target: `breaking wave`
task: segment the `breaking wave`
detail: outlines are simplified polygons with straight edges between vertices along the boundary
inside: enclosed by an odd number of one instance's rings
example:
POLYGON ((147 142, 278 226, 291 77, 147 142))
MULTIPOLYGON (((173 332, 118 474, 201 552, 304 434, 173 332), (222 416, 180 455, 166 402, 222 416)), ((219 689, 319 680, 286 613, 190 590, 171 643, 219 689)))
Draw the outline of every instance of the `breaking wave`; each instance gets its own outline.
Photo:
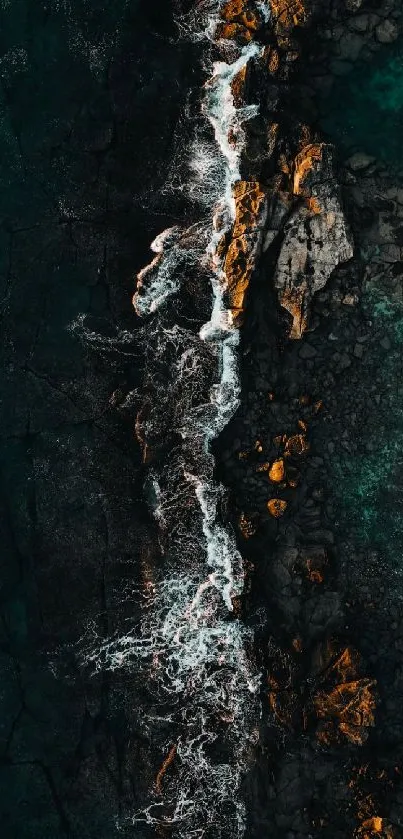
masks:
MULTIPOLYGON (((139 316, 148 318, 140 332, 145 354, 144 392, 147 406, 135 425, 147 464, 148 452, 164 445, 164 453, 149 466, 145 490, 157 525, 163 563, 144 584, 141 623, 105 641, 86 640, 82 646, 82 659, 92 671, 124 669, 144 678, 151 703, 142 709, 144 732, 153 740, 158 722, 164 719, 164 741, 161 756, 162 766, 149 800, 133 817, 133 824, 166 825, 177 839, 240 839, 244 832, 245 808, 240 795, 241 782, 256 743, 259 714, 258 693, 260 678, 253 661, 251 632, 237 616, 238 599, 244 587, 244 570, 233 532, 222 523, 221 510, 226 491, 215 480, 211 442, 227 424, 239 405, 238 349, 239 335, 230 310, 225 305, 226 278, 217 248, 223 233, 231 230, 235 215, 231 185, 240 178, 239 160, 244 140, 242 124, 256 114, 256 107, 236 109, 230 87, 235 76, 260 50, 255 44, 242 48, 231 60, 215 62, 203 93, 202 112, 215 133, 215 161, 211 157, 211 148, 198 144, 191 169, 195 175, 195 197, 204 173, 220 173, 218 196, 216 176, 209 195, 214 195, 209 221, 184 231, 174 227, 163 232, 151 245, 155 258, 140 273, 133 303, 139 316), (210 278, 211 313, 207 321, 186 328, 174 320, 174 301, 179 301, 189 274, 210 278), (236 140, 228 142, 228 132, 236 140)), ((210 39, 216 22, 217 3, 204 3, 204 38, 210 39)))

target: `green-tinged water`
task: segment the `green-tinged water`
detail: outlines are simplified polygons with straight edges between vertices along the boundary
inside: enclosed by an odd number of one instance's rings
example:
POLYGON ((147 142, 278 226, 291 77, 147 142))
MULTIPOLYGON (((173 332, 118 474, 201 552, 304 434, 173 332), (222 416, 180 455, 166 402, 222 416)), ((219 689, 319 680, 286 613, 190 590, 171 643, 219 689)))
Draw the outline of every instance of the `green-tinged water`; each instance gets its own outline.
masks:
POLYGON ((333 141, 340 145, 345 152, 360 150, 381 159, 390 166, 399 168, 403 166, 403 39, 395 44, 382 47, 370 61, 357 62, 351 72, 336 79, 330 95, 322 105, 323 110, 322 127, 333 141))
POLYGON ((357 404, 362 406, 360 438, 356 452, 352 455, 339 452, 334 468, 336 494, 339 500, 342 522, 352 525, 362 543, 380 549, 384 557, 389 559, 391 566, 400 567, 403 548, 403 499, 402 486, 403 464, 403 378, 402 374, 403 326, 403 304, 388 297, 373 287, 364 293, 363 303, 370 325, 375 337, 368 348, 366 360, 368 364, 364 367, 360 384, 361 393, 357 395, 357 404))

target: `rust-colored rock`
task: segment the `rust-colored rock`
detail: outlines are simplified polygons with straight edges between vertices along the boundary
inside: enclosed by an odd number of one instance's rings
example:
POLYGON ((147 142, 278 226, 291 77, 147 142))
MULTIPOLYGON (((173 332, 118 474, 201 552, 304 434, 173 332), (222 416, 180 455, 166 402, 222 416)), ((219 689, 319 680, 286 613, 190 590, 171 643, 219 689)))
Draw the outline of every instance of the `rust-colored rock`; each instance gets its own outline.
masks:
POLYGON ((302 433, 291 436, 291 437, 287 439, 285 447, 285 456, 297 458, 303 455, 309 451, 310 445, 306 438, 306 435, 302 433))
POLYGON ((275 483, 280 483, 284 480, 285 474, 284 460, 281 458, 275 461, 274 461, 269 470, 268 475, 271 481, 275 483))
POLYGON ((301 569, 303 574, 308 581, 314 583, 319 584, 324 581, 326 568, 328 563, 327 551, 322 547, 315 546, 310 548, 301 548, 299 554, 298 565, 301 569))
POLYGON ((263 59, 267 68, 268 72, 272 75, 276 74, 279 68, 280 64, 280 60, 278 50, 272 47, 265 47, 263 54, 263 59))
POLYGON ((269 471, 270 467, 270 463, 269 462, 265 462, 261 464, 260 464, 256 467, 256 471, 258 472, 262 472, 269 471))
POLYGON ((254 266, 255 262, 253 250, 253 238, 243 235, 231 240, 226 257, 224 267, 227 283, 227 289, 229 302, 229 306, 232 310, 235 317, 243 311, 244 307, 244 301, 254 266))
POLYGON ((287 502, 284 500, 276 498, 271 498, 267 503, 267 508, 270 514, 275 518, 279 518, 283 516, 287 507, 287 502))
POLYGON ((177 752, 177 748, 176 745, 173 745, 170 750, 166 758, 165 758, 157 775, 155 784, 157 793, 160 795, 162 794, 162 782, 167 770, 174 760, 177 752))
POLYGON ((238 523, 239 529, 244 539, 249 539, 254 535, 256 531, 256 526, 249 517, 242 513, 241 514, 238 523))
POLYGON ((322 161, 324 143, 311 143, 304 147, 300 153, 295 157, 294 168, 293 191, 295 195, 304 195, 304 185, 310 172, 318 168, 318 164, 322 161))
POLYGON ((254 3, 249 0, 227 0, 220 9, 220 17, 225 21, 231 23, 236 23, 242 25, 253 33, 262 25, 262 17, 254 3))
POLYGON ((252 40, 253 34, 251 30, 241 24, 221 22, 216 26, 215 36, 216 40, 234 40, 242 44, 248 43, 252 40))
POLYGON ((231 90, 234 102, 235 108, 241 108, 245 103, 245 88, 247 76, 249 65, 247 62, 239 71, 232 81, 231 86, 231 90))
POLYGON ((277 31, 284 33, 289 33, 296 27, 301 26, 307 21, 307 12, 303 0, 270 0, 270 4, 273 16, 277 24, 277 31))
POLYGON ((258 182, 237 181, 232 189, 235 203, 235 220, 232 232, 232 236, 224 262, 224 270, 226 277, 229 306, 232 310, 235 318, 244 310, 244 301, 254 267, 258 248, 261 240, 261 231, 266 217, 266 196, 258 182))
POLYGON ((375 816, 368 819, 365 819, 362 824, 357 830, 354 835, 354 839, 373 839, 373 837, 377 839, 394 839, 395 835, 391 826, 386 822, 384 818, 377 816, 375 816))
POLYGON ((368 737, 367 727, 374 725, 374 712, 376 705, 373 690, 374 681, 364 679, 360 679, 352 682, 339 684, 329 692, 321 691, 315 696, 314 705, 318 718, 324 722, 319 725, 317 733, 318 740, 326 745, 330 745, 345 739, 354 744, 362 745, 368 737))
POLYGON ((249 182, 240 180, 234 184, 233 193, 236 209, 236 216, 232 235, 235 238, 241 235, 252 232, 258 228, 262 227, 265 215, 266 203, 266 195, 259 183, 254 181, 249 182))
POLYGON ((319 723, 317 730, 317 738, 323 745, 330 745, 347 741, 357 745, 362 745, 368 737, 368 728, 374 725, 374 714, 376 706, 375 691, 376 682, 372 679, 359 677, 360 657, 356 650, 349 647, 343 649, 338 653, 334 654, 335 646, 330 642, 323 651, 323 666, 322 686, 317 691, 313 700, 314 707, 319 723))

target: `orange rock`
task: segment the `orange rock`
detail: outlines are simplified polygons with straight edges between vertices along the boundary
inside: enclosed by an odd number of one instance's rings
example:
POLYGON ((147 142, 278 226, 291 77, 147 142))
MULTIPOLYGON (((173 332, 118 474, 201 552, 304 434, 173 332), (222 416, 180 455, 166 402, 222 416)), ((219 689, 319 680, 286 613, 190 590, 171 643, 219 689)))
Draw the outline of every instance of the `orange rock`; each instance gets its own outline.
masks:
POLYGON ((285 456, 298 457, 306 453, 309 449, 310 445, 306 438, 305 434, 297 434, 287 439, 285 450, 285 456))
POLYGON ((372 837, 378 837, 378 839, 394 839, 395 834, 391 825, 387 823, 384 818, 377 816, 364 820, 361 825, 354 834, 354 839, 372 839, 372 837))
POLYGON ((221 8, 220 11, 220 17, 227 22, 241 24, 252 32, 254 32, 262 25, 262 19, 253 3, 250 3, 249 0, 227 0, 221 8))
POLYGON ((270 74, 274 75, 278 71, 280 62, 279 55, 278 51, 274 48, 266 47, 263 54, 263 58, 270 74))
MULTIPOLYGON (((304 147, 300 153, 296 156, 294 164, 294 170, 293 191, 295 195, 299 195, 304 194, 304 182, 306 179, 308 174, 321 162, 323 153, 324 143, 312 143, 304 147)), ((310 193, 306 196, 309 197, 310 193)))
POLYGON ((256 532, 256 528, 252 521, 243 513, 241 513, 238 523, 239 529, 243 537, 247 539, 251 538, 256 532))
POLYGON ((308 211, 314 215, 317 215, 321 213, 321 207, 318 201, 315 197, 310 197, 306 199, 306 204, 308 211))
POLYGON ((273 15, 277 22, 277 30, 283 33, 288 33, 295 27, 303 25, 307 18, 307 13, 302 0, 270 0, 270 3, 273 15))
POLYGON ((374 714, 376 705, 375 692, 375 680, 367 678, 358 678, 358 671, 360 660, 357 650, 347 647, 334 657, 333 646, 330 641, 323 651, 322 665, 324 676, 322 680, 324 686, 318 690, 313 701, 315 711, 320 722, 317 731, 317 739, 326 745, 330 745, 347 740, 352 743, 362 745, 368 737, 368 728, 374 725, 374 714))
POLYGON ((251 41, 252 37, 252 32, 246 27, 237 23, 229 23, 221 22, 216 26, 215 36, 216 40, 224 39, 227 40, 236 40, 242 43, 247 43, 251 41))
POLYGON ((258 182, 237 181, 232 189, 235 203, 235 220, 232 232, 232 236, 224 262, 224 271, 226 276, 229 305, 235 317, 243 311, 245 296, 255 264, 255 251, 265 217, 266 197, 258 182))
POLYGON ((262 225, 262 216, 265 208, 266 200, 266 195, 260 185, 257 181, 244 181, 240 180, 235 183, 233 187, 233 194, 235 202, 236 214, 232 236, 235 238, 241 235, 255 230, 262 225))
POLYGON ((235 315, 243 311, 244 307, 244 301, 254 266, 254 258, 252 254, 252 242, 247 236, 243 235, 231 240, 225 260, 224 267, 227 283, 227 289, 229 301, 229 307, 233 310, 235 315))
POLYGON ((271 498, 267 503, 267 507, 269 512, 273 517, 278 518, 282 517, 287 507, 287 502, 283 500, 275 498, 271 498))
POLYGON ((174 760, 176 755, 177 749, 176 745, 173 745, 170 750, 166 758, 165 758, 157 775, 156 782, 156 790, 159 795, 163 794, 162 793, 162 782, 167 770, 174 760))
POLYGON ((382 831, 383 819, 379 817, 375 817, 365 820, 362 826, 367 829, 370 829, 373 833, 378 833, 382 831))
POLYGON ((247 62, 240 70, 234 78, 231 84, 231 90, 234 102, 235 107, 239 108, 243 106, 245 102, 244 95, 247 73, 249 65, 247 62))
POLYGON ((284 479, 285 473, 284 462, 282 458, 274 461, 269 470, 268 474, 271 481, 275 483, 281 483, 284 479))

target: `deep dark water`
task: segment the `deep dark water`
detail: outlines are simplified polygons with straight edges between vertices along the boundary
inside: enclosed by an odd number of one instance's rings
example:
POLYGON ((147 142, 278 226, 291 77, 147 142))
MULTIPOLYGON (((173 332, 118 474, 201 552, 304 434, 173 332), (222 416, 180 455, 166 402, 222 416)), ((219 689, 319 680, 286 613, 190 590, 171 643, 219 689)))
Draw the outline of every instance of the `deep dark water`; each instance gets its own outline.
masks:
POLYGON ((345 152, 364 151, 392 167, 403 168, 403 42, 400 38, 395 44, 382 46, 371 59, 357 62, 351 72, 335 79, 330 95, 321 104, 322 116, 321 127, 345 152))
POLYGON ((138 381, 139 358, 116 349, 92 353, 68 327, 82 312, 91 318, 97 329, 113 336, 115 327, 134 329, 137 323, 130 302, 135 271, 148 260, 149 242, 182 209, 171 202, 168 215, 157 199, 172 151, 174 132, 188 88, 190 62, 187 45, 177 46, 171 4, 132 0, 50 3, 38 0, 16 0, 0 4, 0 145, 1 191, 0 236, 2 323, 1 482, 0 822, 2 839, 55 839, 63 836, 111 838, 116 835, 115 815, 134 808, 140 744, 136 738, 134 687, 117 679, 84 684, 67 645, 75 644, 91 619, 101 631, 111 631, 126 605, 119 603, 124 589, 136 579, 140 539, 145 513, 136 497, 138 455, 130 422, 121 422, 108 402, 116 388, 125 392, 138 381), (55 676, 47 664, 53 660, 55 676))

